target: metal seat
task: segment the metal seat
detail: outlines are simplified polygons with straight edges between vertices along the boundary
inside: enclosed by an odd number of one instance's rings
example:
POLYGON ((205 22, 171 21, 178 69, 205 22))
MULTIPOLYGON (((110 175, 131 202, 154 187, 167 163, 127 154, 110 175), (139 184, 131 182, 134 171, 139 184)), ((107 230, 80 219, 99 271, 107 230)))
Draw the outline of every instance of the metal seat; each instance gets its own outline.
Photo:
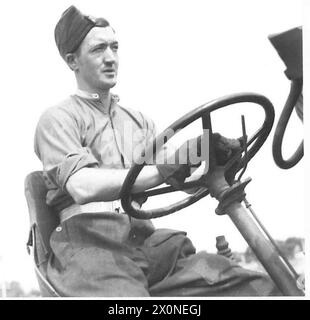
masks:
POLYGON ((47 263, 51 253, 51 249, 49 240, 53 231, 60 223, 57 213, 53 211, 51 207, 46 204, 46 197, 47 189, 44 182, 43 171, 35 171, 28 175, 25 180, 25 194, 28 206, 30 217, 30 230, 29 239, 27 245, 28 252, 32 255, 35 265, 35 271, 38 281, 42 297, 58 297, 59 295, 46 278, 47 263))

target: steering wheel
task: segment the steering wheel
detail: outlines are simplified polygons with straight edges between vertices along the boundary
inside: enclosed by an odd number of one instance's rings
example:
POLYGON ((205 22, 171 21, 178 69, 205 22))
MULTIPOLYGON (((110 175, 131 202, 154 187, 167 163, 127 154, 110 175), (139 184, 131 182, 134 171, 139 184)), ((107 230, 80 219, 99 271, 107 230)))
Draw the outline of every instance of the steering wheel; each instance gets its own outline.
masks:
MULTIPOLYGON (((136 194, 132 194, 132 188, 139 174, 145 165, 148 159, 145 159, 145 155, 152 155, 148 158, 154 157, 165 143, 177 132, 190 124, 199 118, 202 119, 202 128, 209 130, 209 137, 212 137, 212 127, 210 114, 214 111, 234 104, 247 102, 260 105, 265 110, 265 118, 263 124, 258 130, 247 142, 247 147, 253 145, 247 150, 246 159, 244 154, 239 161, 240 165, 238 170, 242 169, 242 164, 249 160, 254 156, 264 143, 270 133, 274 120, 274 109, 272 103, 265 97, 261 95, 253 93, 241 93, 226 96, 207 103, 193 110, 182 117, 171 125, 153 140, 149 147, 141 154, 141 158, 131 167, 125 179, 121 192, 121 201, 123 209, 129 215, 138 219, 151 219, 161 217, 178 211, 194 203, 210 193, 198 180, 192 182, 184 183, 183 190, 195 187, 200 187, 195 193, 182 200, 170 205, 156 209, 144 210, 133 206, 132 200, 134 196, 147 197, 167 193, 173 191, 180 191, 170 187, 166 187, 153 189, 136 194), (144 162, 141 160, 143 156, 144 162)), ((209 149, 212 154, 212 141, 210 141, 209 149)))

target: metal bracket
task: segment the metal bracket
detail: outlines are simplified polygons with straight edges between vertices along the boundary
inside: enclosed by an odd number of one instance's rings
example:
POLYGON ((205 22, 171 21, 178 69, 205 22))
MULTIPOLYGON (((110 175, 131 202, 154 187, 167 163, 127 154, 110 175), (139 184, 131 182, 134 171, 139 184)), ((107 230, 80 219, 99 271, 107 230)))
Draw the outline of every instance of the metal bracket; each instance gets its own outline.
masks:
POLYGON ((242 182, 239 181, 235 183, 230 187, 223 192, 218 200, 219 204, 215 211, 217 215, 222 215, 226 214, 226 210, 229 205, 236 201, 241 202, 245 198, 246 194, 244 190, 247 185, 252 179, 251 178, 247 178, 242 182))

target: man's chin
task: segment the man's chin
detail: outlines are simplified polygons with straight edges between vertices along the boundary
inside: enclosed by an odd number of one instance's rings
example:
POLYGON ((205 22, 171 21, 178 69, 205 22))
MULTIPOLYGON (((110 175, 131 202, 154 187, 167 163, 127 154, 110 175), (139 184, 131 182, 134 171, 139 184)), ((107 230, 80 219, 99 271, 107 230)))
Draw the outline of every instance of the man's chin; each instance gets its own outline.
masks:
POLYGON ((104 81, 106 82, 102 83, 101 88, 105 89, 106 90, 110 89, 114 87, 116 85, 117 81, 116 80, 114 81, 104 81))

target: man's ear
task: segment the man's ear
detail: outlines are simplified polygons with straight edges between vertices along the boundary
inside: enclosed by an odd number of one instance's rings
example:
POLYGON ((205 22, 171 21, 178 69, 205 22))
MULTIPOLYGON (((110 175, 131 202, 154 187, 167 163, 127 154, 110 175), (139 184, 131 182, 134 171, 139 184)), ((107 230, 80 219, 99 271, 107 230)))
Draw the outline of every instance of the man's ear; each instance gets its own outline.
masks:
POLYGON ((77 57, 76 54, 72 53, 68 53, 67 55, 66 53, 65 60, 66 62, 69 67, 72 71, 77 71, 78 69, 77 57))

